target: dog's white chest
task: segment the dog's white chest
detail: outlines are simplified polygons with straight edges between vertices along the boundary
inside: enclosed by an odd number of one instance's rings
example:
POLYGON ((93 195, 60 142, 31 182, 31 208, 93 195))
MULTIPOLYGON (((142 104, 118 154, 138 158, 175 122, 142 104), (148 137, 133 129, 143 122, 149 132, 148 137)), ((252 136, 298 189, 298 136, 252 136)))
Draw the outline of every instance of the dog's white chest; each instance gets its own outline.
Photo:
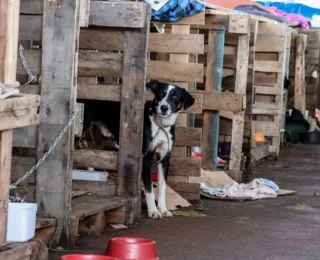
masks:
POLYGON ((152 139, 153 139, 151 146, 151 150, 156 150, 156 152, 160 152, 163 150, 167 151, 171 151, 172 147, 172 136, 170 132, 170 128, 172 127, 164 127, 164 129, 159 129, 158 125, 154 122, 153 118, 152 117, 150 118, 151 122, 152 139), (165 133, 164 131, 165 129, 165 133))

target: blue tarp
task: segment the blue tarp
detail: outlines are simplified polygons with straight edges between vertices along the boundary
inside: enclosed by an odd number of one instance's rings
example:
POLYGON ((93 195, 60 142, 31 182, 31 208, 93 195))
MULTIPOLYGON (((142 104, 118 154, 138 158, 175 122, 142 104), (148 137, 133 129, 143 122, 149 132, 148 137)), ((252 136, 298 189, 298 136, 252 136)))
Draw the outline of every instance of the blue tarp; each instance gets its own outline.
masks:
POLYGON ((307 19, 312 20, 312 16, 315 15, 320 15, 320 8, 315 8, 311 6, 304 4, 300 3, 296 3, 285 1, 287 2, 278 1, 272 2, 274 1, 256 1, 263 6, 268 7, 275 7, 280 10, 287 13, 294 14, 299 14, 303 16, 307 19))

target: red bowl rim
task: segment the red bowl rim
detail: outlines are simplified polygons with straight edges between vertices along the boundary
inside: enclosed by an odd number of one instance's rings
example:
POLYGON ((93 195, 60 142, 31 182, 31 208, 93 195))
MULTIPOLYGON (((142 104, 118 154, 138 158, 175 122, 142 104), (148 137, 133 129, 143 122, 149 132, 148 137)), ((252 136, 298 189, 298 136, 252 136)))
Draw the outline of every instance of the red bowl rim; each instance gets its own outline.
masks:
POLYGON ((155 244, 157 243, 153 240, 145 238, 128 237, 117 237, 110 239, 109 243, 110 242, 121 243, 135 244, 155 244), (130 242, 128 243, 128 239, 130 241, 137 241, 135 242, 130 242))
POLYGON ((104 258, 108 257, 115 260, 119 260, 116 258, 111 256, 101 255, 85 254, 71 254, 67 255, 61 256, 61 260, 67 260, 68 257, 80 257, 78 256, 82 257, 84 256, 91 257, 99 257, 104 258))

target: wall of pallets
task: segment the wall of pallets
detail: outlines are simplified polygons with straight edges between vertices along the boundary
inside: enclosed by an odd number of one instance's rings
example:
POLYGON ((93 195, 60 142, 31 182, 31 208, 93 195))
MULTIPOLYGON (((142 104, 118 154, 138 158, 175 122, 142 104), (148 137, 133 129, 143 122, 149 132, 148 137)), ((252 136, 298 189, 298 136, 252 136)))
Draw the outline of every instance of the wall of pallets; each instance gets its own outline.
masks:
POLYGON ((256 42, 255 47, 255 53, 253 69, 253 90, 251 106, 252 105, 251 113, 252 115, 252 127, 251 138, 254 138, 254 132, 262 132, 265 136, 269 145, 269 153, 275 156, 279 156, 280 146, 280 134, 283 118, 283 87, 289 60, 288 59, 291 41, 291 31, 286 25, 274 23, 259 23, 258 25, 256 42))
POLYGON ((315 108, 320 108, 320 90, 319 86, 320 82, 319 80, 320 70, 319 62, 320 58, 320 30, 311 28, 307 30, 301 29, 298 30, 299 34, 303 34, 307 36, 307 39, 305 55, 305 70, 306 92, 306 110, 308 110, 310 116, 315 117, 315 108))

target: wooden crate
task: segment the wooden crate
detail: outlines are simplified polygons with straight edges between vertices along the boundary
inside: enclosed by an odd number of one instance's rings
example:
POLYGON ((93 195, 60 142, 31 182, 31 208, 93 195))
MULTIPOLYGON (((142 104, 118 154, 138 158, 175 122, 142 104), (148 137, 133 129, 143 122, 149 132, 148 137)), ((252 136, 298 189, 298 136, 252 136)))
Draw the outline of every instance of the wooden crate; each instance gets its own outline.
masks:
POLYGON ((307 30, 301 29, 298 30, 299 34, 303 34, 307 36, 307 41, 305 53, 305 70, 306 92, 306 110, 308 110, 310 116, 315 117, 315 108, 320 108, 320 92, 319 83, 320 68, 319 64, 320 56, 320 30, 311 28, 307 30))
MULTIPOLYGON (((180 144, 175 146, 202 146, 203 156, 200 164, 198 158, 191 158, 184 148, 179 147, 180 155, 179 153, 180 160, 192 160, 199 165, 193 168, 196 172, 192 174, 185 171, 178 172, 176 168, 170 170, 169 182, 175 188, 186 198, 199 198, 198 192, 200 187, 200 167, 208 169, 214 169, 217 165, 219 126, 219 112, 227 121, 226 129, 230 131, 231 147, 231 158, 229 168, 239 173, 241 162, 244 119, 245 97, 247 80, 246 79, 248 67, 249 37, 249 33, 248 26, 249 16, 235 15, 231 15, 228 13, 222 13, 215 10, 206 10, 206 12, 197 15, 197 20, 193 18, 191 22, 186 17, 182 21, 170 24, 166 24, 166 33, 183 32, 183 28, 194 37, 203 37, 204 43, 203 53, 199 52, 188 52, 185 47, 181 47, 179 51, 181 54, 158 55, 157 57, 168 62, 172 62, 174 58, 186 62, 191 66, 194 61, 198 61, 198 66, 203 66, 203 78, 193 77, 183 84, 197 98, 196 94, 204 94, 198 97, 203 99, 202 104, 202 110, 192 111, 194 108, 187 112, 194 113, 197 121, 203 121, 202 138, 198 138, 198 141, 202 139, 201 143, 190 143, 191 140, 186 139, 180 144), (221 92, 222 76, 234 76, 232 92, 221 92), (192 90, 196 84, 196 90, 192 90), (211 103, 209 107, 209 100, 211 103)), ((192 129, 193 125, 186 118, 182 123, 192 129)), ((199 41, 197 46, 201 46, 199 41)), ((194 132, 198 128, 193 128, 194 132)))
MULTIPOLYGON (((77 116, 73 130, 67 132, 51 155, 37 171, 36 177, 32 176, 29 180, 29 192, 35 194, 39 206, 38 211, 44 215, 55 216, 58 220, 57 230, 54 243, 62 243, 61 237, 66 237, 64 246, 75 245, 79 231, 94 232, 83 227, 84 221, 88 220, 96 231, 101 230, 103 220, 110 214, 118 217, 124 223, 131 224, 139 220, 141 211, 140 202, 140 173, 141 161, 143 98, 144 94, 146 51, 149 27, 150 11, 149 7, 143 3, 127 2, 111 3, 100 1, 77 0, 65 1, 59 5, 51 5, 48 1, 34 0, 32 7, 27 0, 22 0, 20 24, 20 41, 25 47, 24 55, 30 71, 37 76, 41 76, 41 85, 28 85, 23 90, 28 93, 41 93, 43 103, 40 110, 41 122, 39 128, 26 128, 16 133, 15 146, 27 151, 31 157, 15 159, 18 178, 25 170, 44 154, 67 123, 76 107, 77 98, 110 100, 122 102, 121 122, 125 122, 120 129, 120 153, 86 150, 74 150, 74 137, 81 134, 81 118, 83 106, 77 116), (100 166, 118 171, 118 180, 109 179, 107 183, 72 181, 71 172, 74 166, 84 166, 92 161, 94 167, 100 166), (104 86, 96 84, 96 76, 110 76, 114 78, 121 78, 122 81, 104 86), (94 50, 100 49, 98 53, 86 51, 91 45, 94 50), (94 31, 89 28, 80 30, 80 26, 94 26, 94 31), (79 196, 87 193, 89 190, 95 196, 79 196), (133 174, 127 175, 128 163, 133 174), (92 38, 86 37, 92 30, 92 38), (21 136, 27 136, 26 140, 22 140, 21 136), (135 64, 130 63, 135 58, 135 64), (114 208, 120 212, 114 213, 114 208), (138 100, 132 104, 131 100, 138 100), (127 129, 126 124, 132 126, 127 129), (97 166, 97 161, 102 162, 97 166), (97 44, 104 47, 99 48, 97 44)), ((18 60, 18 77, 21 82, 28 82, 25 70, 18 60)), ((35 200, 32 194, 30 200, 35 200)))
POLYGON ((257 32, 257 36, 255 44, 253 71, 253 82, 252 101, 247 105, 251 106, 251 117, 247 118, 251 121, 251 131, 250 135, 251 140, 251 144, 254 144, 253 138, 255 132, 262 132, 270 144, 268 152, 278 157, 280 146, 280 133, 283 117, 283 86, 287 68, 289 51, 291 40, 291 32, 285 24, 259 22, 257 32))

